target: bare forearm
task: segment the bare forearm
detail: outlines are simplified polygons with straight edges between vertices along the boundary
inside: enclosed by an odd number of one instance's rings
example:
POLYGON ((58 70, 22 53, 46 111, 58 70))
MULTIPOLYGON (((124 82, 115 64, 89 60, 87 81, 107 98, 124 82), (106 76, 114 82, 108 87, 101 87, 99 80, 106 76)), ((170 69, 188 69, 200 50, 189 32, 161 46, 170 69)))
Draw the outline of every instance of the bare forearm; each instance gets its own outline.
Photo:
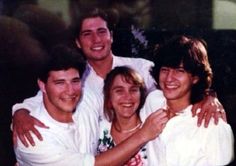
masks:
POLYGON ((139 151, 139 149, 143 146, 149 141, 155 139, 162 131, 164 127, 168 120, 167 113, 163 110, 159 110, 155 112, 149 115, 149 116, 145 121, 141 129, 140 129, 135 133, 127 139, 115 147, 95 157, 95 165, 98 166, 110 165, 114 166, 123 164, 139 151))
POLYGON ((124 141, 115 147, 101 154, 96 156, 95 161, 95 166, 108 166, 112 165, 114 166, 123 164, 128 160, 135 154, 139 151, 139 150, 148 140, 144 137, 140 131, 137 131, 137 132, 124 141))

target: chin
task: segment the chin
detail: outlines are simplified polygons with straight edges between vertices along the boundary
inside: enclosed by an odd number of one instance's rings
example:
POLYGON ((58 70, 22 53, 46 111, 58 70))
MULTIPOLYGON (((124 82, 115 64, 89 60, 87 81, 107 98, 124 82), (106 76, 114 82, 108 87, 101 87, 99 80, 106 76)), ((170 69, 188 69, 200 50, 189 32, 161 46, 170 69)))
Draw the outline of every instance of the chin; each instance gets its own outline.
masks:
POLYGON ((176 96, 174 95, 169 95, 171 94, 168 95, 164 94, 164 95, 167 100, 171 100, 176 99, 176 96))
POLYGON ((74 112, 75 111, 75 107, 64 107, 63 111, 64 110, 66 112, 74 112))

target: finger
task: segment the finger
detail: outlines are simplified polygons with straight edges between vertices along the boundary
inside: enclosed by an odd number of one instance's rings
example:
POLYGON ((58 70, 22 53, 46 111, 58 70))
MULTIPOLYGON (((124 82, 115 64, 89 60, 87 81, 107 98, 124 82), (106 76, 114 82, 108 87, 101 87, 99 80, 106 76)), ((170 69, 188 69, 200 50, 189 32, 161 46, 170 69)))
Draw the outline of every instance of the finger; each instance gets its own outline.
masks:
POLYGON ((221 113, 219 112, 215 112, 214 115, 214 123, 217 125, 219 121, 220 116, 221 118, 221 113))
POLYGON ((32 133, 35 134, 37 138, 41 141, 43 141, 43 137, 42 136, 36 128, 34 128, 30 131, 34 132, 32 133))
POLYGON ((200 107, 200 103, 197 103, 193 105, 191 110, 192 112, 192 117, 195 117, 197 113, 197 111, 200 107))
POLYGON ((158 120, 157 119, 155 125, 158 126, 162 126, 166 124, 168 122, 169 118, 168 117, 164 117, 162 118, 158 120))
POLYGON ((204 126, 207 128, 208 127, 211 117, 216 117, 214 116, 215 114, 214 113, 209 110, 210 111, 206 111, 205 114, 204 123, 205 121, 204 126))
POLYGON ((218 109, 221 115, 220 117, 226 122, 227 122, 227 116, 223 106, 220 104, 218 107, 218 109))
POLYGON ((167 116, 167 112, 166 112, 163 110, 158 110, 160 111, 156 111, 151 114, 150 115, 148 118, 149 119, 153 119, 158 121, 160 118, 167 116))
POLYGON ((201 110, 201 112, 197 114, 198 118, 197 122, 197 126, 200 127, 204 118, 205 115, 205 111, 203 110, 201 110))
POLYGON ((164 113, 160 114, 156 116, 153 118, 155 122, 155 123, 159 124, 162 123, 166 123, 169 119, 168 114, 167 113, 164 113))
POLYGON ((35 146, 35 143, 30 133, 31 132, 27 132, 26 131, 25 136, 29 142, 32 146, 35 146))
POLYGON ((45 124, 38 120, 39 119, 34 118, 34 125, 36 125, 42 128, 47 128, 48 130, 49 127, 45 125, 45 124))
POLYGON ((25 147, 28 147, 29 145, 24 136, 25 135, 18 135, 19 138, 22 143, 25 147))
POLYGON ((160 123, 167 123, 169 119, 169 117, 167 116, 163 116, 165 117, 160 118, 159 122, 160 120, 160 123))
POLYGON ((225 112, 221 112, 221 116, 223 120, 227 123, 227 117, 225 112))

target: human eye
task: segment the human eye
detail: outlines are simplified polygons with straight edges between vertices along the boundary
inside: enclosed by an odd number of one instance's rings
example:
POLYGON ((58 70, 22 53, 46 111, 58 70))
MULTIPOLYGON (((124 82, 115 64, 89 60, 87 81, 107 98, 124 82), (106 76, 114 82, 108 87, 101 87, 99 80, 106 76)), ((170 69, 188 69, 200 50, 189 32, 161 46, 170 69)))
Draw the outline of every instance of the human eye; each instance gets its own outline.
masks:
POLYGON ((53 82, 55 83, 53 84, 58 85, 64 85, 65 81, 61 80, 57 80, 53 82))
POLYGON ((87 37, 91 36, 91 32, 89 31, 85 31, 81 33, 82 38, 83 37, 87 37))
POLYGON ((179 68, 175 69, 175 72, 178 73, 183 73, 187 72, 183 69, 185 68, 180 67, 182 68, 179 68))
POLYGON ((74 78, 72 81, 72 83, 77 84, 81 82, 80 78, 74 78))
POLYGON ((121 88, 116 88, 115 87, 114 92, 118 94, 122 94, 123 93, 123 89, 121 88))
POLYGON ((139 92, 139 87, 132 87, 131 90, 131 92, 135 92, 133 93, 139 92))
POLYGON ((160 70, 160 72, 164 72, 164 73, 168 71, 169 69, 166 67, 161 67, 160 70))
POLYGON ((103 35, 107 33, 107 30, 105 29, 99 29, 98 32, 98 34, 103 35))

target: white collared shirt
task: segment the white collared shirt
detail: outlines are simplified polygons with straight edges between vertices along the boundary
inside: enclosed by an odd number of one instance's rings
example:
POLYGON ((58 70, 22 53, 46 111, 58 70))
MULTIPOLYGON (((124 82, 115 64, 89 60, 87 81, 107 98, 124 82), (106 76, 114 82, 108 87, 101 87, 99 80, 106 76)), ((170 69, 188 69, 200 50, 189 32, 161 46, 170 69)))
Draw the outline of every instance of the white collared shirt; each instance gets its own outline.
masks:
MULTIPOLYGON (((229 124, 225 123, 221 118, 216 126, 212 119, 207 129, 203 125, 199 127, 197 125, 197 117, 192 118, 192 113, 191 111, 192 105, 190 105, 176 116, 170 119, 166 125, 162 133, 154 140, 149 142, 147 147, 148 151, 148 155, 152 162, 156 161, 159 165, 166 166, 206 166, 227 165, 233 158, 234 153, 233 146, 234 140, 232 130, 229 124), (164 157, 167 160, 163 160, 164 157)), ((149 114, 161 108, 165 108, 166 104, 165 100, 159 91, 152 91, 148 96, 145 104, 141 112, 141 120, 145 119, 149 114)))

